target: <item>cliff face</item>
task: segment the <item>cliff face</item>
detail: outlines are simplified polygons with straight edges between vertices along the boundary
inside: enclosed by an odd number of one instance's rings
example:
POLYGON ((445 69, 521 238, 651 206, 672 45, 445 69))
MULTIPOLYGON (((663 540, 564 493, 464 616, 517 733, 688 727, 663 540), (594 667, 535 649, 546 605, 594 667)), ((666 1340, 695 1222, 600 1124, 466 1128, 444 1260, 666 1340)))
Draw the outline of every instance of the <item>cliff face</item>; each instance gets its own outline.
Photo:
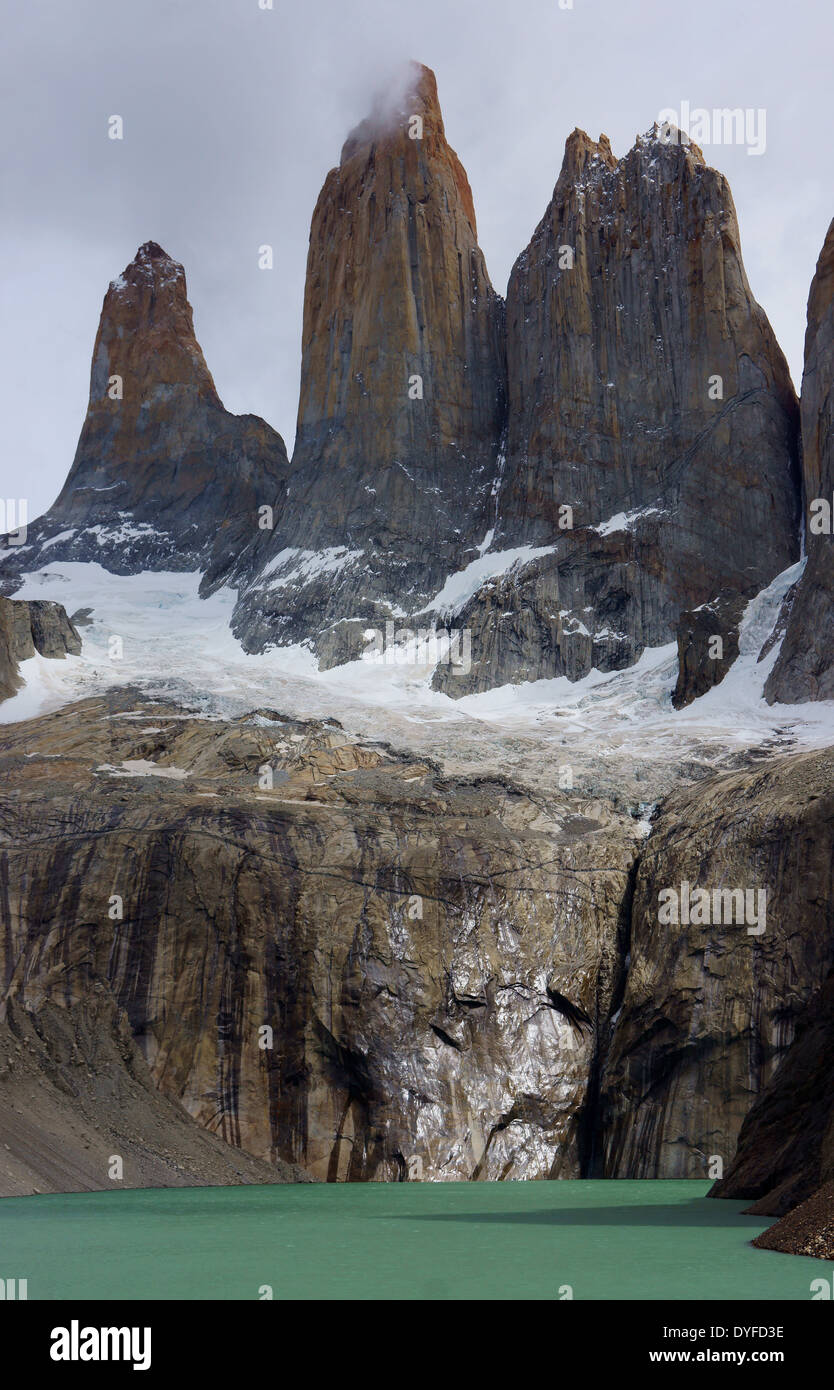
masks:
MULTIPOLYGON (((604 136, 597 144, 579 130, 570 137, 551 205, 512 271, 507 299, 508 449, 491 550, 499 552, 527 545, 550 550, 475 597, 454 619, 473 628, 472 690, 513 680, 618 668, 635 660, 644 646, 671 641, 679 615, 728 591, 751 596, 798 556, 797 406, 786 365, 764 313, 753 299, 743 268, 733 199, 724 177, 706 166, 698 147, 666 143, 653 131, 617 162, 604 136)), ((463 681, 444 681, 441 688, 462 694, 463 681)))
POLYGON ((61 604, 48 601, 25 601, 11 600, 0 596, 0 701, 10 697, 20 686, 19 664, 37 653, 48 658, 60 659, 69 654, 78 655, 81 650, 81 639, 61 604))
MULTIPOLYGON (((296 1164, 326 1180, 465 1180, 556 1177, 705 1177, 713 1155, 724 1161, 728 1194, 795 1200, 832 1172, 826 1155, 828 1015, 812 1002, 834 969, 834 913, 828 891, 834 818, 834 752, 793 755, 671 795, 644 843, 635 821, 592 799, 526 792, 498 779, 455 780, 425 761, 347 735, 335 721, 299 722, 264 708, 234 721, 205 717, 123 689, 0 732, 0 1021, 33 1058, 48 1106, 72 1072, 72 1038, 103 1085, 116 1049, 122 1057, 111 1092, 126 1109, 132 1086, 152 1086, 204 1128, 261 1161, 296 1164), (696 888, 753 891, 761 933, 728 913, 722 921, 662 920, 659 894, 696 888)), ((160 1115, 141 1093, 126 1118, 133 1153, 158 1157, 160 1115)), ((109 1134, 103 1091, 83 1083, 86 1124, 109 1134)), ((19 1075, 0 1071, 0 1105, 19 1075)))
POLYGON ((678 655, 678 679, 671 697, 675 709, 683 708, 722 681, 739 653, 740 626, 746 606, 745 596, 731 591, 680 615, 677 631, 678 655))
POLYGON ((212 1186, 311 1180, 295 1166, 259 1161, 227 1145, 198 1125, 179 1105, 159 1092, 123 1015, 105 990, 92 983, 89 994, 78 1004, 46 1004, 33 1012, 8 995, 0 1004, 0 1194, 6 1196, 143 1187, 212 1186), (123 1174, 117 1181, 112 1174, 112 1155, 122 1158, 123 1174))
MULTIPOLYGON (((469 633, 471 670, 440 664, 434 686, 456 697, 505 683, 627 667, 648 646, 672 641, 682 616, 720 600, 734 610, 798 557, 798 409, 782 353, 746 282, 730 188, 694 146, 666 142, 654 131, 617 162, 607 141, 573 132, 548 211, 512 271, 506 307, 491 287, 477 239, 471 189, 445 134, 433 73, 413 63, 398 96, 387 96, 350 135, 320 194, 311 225, 305 296, 297 444, 290 467, 280 437, 258 418, 224 411, 194 334, 183 269, 150 241, 106 295, 94 354, 89 407, 71 472, 55 506, 0 558, 0 580, 8 590, 20 575, 50 561, 95 560, 122 574, 146 568, 201 569, 204 596, 225 582, 239 589, 233 628, 248 651, 305 641, 326 667, 360 656, 388 621, 420 630, 448 624, 469 633)), ((819 360, 826 351, 826 273, 820 270, 812 319, 819 360)), ((806 409, 819 425, 809 467, 820 476, 826 435, 811 388, 806 409)), ((685 686, 712 683, 699 647, 688 650, 685 686)), ((807 624, 802 600, 794 624, 807 624)))
MULTIPOLYGON (((502 300, 493 291, 477 241, 475 215, 467 175, 446 140, 434 75, 417 64, 411 66, 403 95, 382 103, 345 141, 339 166, 328 174, 312 219, 305 294, 298 432, 286 509, 239 611, 238 625, 248 647, 312 636, 346 618, 340 638, 328 633, 333 659, 351 653, 351 618, 372 619, 416 611, 475 552, 487 529, 489 502, 504 421, 506 396, 502 300)), ((318 648, 327 663, 331 658, 327 645, 318 648)))
POLYGON ((96 561, 115 573, 128 574, 142 569, 209 570, 216 576, 238 566, 246 548, 258 540, 258 506, 280 506, 287 473, 286 451, 280 436, 256 416, 235 416, 224 410, 194 333, 184 269, 150 241, 107 291, 93 353, 89 402, 73 464, 59 497, 47 513, 29 526, 26 544, 7 548, 1 559, 4 577, 61 560, 96 561))
MULTIPOLYGON (((822 988, 834 963, 834 911, 830 891, 830 866, 834 843, 834 750, 779 759, 758 770, 729 774, 672 795, 662 806, 641 859, 633 906, 628 967, 622 999, 601 1056, 600 1151, 597 1172, 612 1177, 707 1177, 709 1156, 719 1155, 728 1171, 745 1115, 785 1058, 811 998, 822 988), (720 919, 702 921, 693 896, 697 888, 755 890, 746 922, 722 906, 720 919), (669 922, 660 914, 661 892, 672 888, 681 896, 684 883, 690 885, 691 912, 669 922), (759 889, 766 893, 764 919, 759 911, 759 889)), ((786 1154, 790 1134, 772 1128, 755 1187, 725 1186, 726 1195, 759 1195, 802 1166, 786 1154)))
POLYGON ((723 1180, 717 1183, 710 1196, 755 1199, 753 1209, 758 1214, 781 1215, 813 1195, 821 1186, 834 1180, 834 1141, 831 1078, 834 1061, 834 978, 829 976, 798 1020, 796 1039, 773 1078, 755 1102, 742 1125, 736 1154, 723 1180))
POLYGON ((828 230, 809 295, 801 405, 807 565, 792 602, 783 645, 765 690, 767 700, 788 703, 834 698, 834 568, 832 564, 832 509, 834 505, 834 299, 834 220, 828 230), (822 514, 814 503, 825 502, 828 514, 822 514))
POLYGON ((0 731, 3 928, 0 932, 0 1005, 38 1021, 46 1012, 80 1008, 93 997, 121 1012, 159 1090, 205 1127, 259 1158, 298 1162, 318 1177, 336 1179, 485 1178, 577 1175, 581 1166, 582 1124, 598 1022, 609 1013, 624 900, 638 837, 634 822, 601 806, 530 797, 502 783, 445 779, 435 768, 349 738, 335 723, 300 724, 267 710, 230 722, 187 717, 177 707, 140 702, 127 690, 0 731))

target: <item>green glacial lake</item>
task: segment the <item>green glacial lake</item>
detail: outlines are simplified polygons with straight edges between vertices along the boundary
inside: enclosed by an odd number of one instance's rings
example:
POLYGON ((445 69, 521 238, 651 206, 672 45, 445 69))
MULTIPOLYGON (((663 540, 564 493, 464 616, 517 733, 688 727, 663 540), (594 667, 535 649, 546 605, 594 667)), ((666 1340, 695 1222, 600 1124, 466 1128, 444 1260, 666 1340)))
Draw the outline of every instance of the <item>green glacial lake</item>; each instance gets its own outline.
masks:
POLYGON ((575 1299, 703 1299, 808 1300, 811 1279, 832 1274, 830 1263, 753 1249, 748 1242, 770 1223, 740 1214, 745 1203, 706 1199, 708 1183, 688 1181, 567 1181, 427 1184, 311 1185, 127 1191, 7 1199, 0 1201, 0 1277, 27 1278, 29 1300, 64 1298, 258 1299, 261 1286, 271 1284, 274 1299, 559 1299, 560 1286, 571 1285, 575 1299))

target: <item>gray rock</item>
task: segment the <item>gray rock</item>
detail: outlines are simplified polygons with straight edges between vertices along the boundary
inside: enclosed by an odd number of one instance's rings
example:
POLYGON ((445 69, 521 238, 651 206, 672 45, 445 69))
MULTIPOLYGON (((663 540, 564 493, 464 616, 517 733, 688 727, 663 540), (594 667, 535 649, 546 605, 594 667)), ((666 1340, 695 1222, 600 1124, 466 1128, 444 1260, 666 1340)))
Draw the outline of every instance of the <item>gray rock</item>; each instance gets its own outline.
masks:
POLYGON ((14 600, 0 596, 0 701, 8 698, 20 687, 19 664, 38 653, 47 658, 60 659, 68 654, 77 655, 81 652, 81 638, 61 604, 45 600, 30 601, 14 600))
POLYGON ((793 703, 834 698, 834 526, 831 519, 834 506, 834 296, 834 224, 832 220, 817 265, 809 297, 801 405, 807 563, 792 604, 782 647, 764 692, 769 702, 793 703), (827 507, 827 517, 818 513, 815 504, 822 501, 827 507), (826 529, 818 530, 820 523, 827 523, 826 529))
MULTIPOLYGON (((660 808, 639 864, 622 987, 615 995, 608 1038, 601 1053, 596 1176, 705 1178, 715 1155, 729 1171, 745 1116, 786 1058, 808 1006, 834 966, 834 905, 830 891, 834 828, 834 749, 780 758, 673 793, 660 808), (710 896, 710 919, 661 921, 661 893, 674 888, 680 897, 683 882, 694 889, 766 891, 764 932, 749 920, 740 923, 720 899, 717 914, 710 896)), ((756 917, 761 902, 755 895, 750 904, 756 917)))
POLYGON ((677 630, 679 675, 671 700, 675 708, 683 708, 722 681, 739 653, 739 635, 740 625, 748 600, 743 594, 721 594, 711 602, 681 614, 677 630))
POLYGON ((261 538, 258 507, 264 505, 280 511, 289 467, 282 438, 255 415, 235 416, 224 410, 195 336, 183 267, 150 241, 106 292, 93 355, 89 404, 72 466, 60 495, 47 513, 29 525, 25 543, 0 549, 0 580, 7 591, 19 576, 54 561, 95 561, 114 573, 131 574, 143 570, 205 570, 209 587, 232 577, 261 538))
POLYGON ((736 214, 727 181, 705 163, 698 147, 664 143, 656 131, 640 138, 623 160, 615 161, 605 136, 597 144, 578 130, 567 141, 564 163, 549 208, 512 272, 507 298, 508 450, 497 505, 493 551, 550 547, 550 552, 486 588, 453 618, 472 631, 473 667, 469 683, 439 672, 435 685, 452 695, 534 675, 578 678, 594 666, 604 670, 631 664, 645 647, 673 639, 680 615, 726 592, 755 593, 798 556, 797 406, 786 364, 764 313, 751 296, 741 258, 736 214))

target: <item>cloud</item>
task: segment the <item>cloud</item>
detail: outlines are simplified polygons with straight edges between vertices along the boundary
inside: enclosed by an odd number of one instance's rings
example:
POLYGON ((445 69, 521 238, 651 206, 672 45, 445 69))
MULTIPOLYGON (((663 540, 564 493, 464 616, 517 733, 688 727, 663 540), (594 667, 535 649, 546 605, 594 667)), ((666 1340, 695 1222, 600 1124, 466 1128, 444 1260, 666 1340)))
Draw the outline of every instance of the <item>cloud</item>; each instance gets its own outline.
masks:
POLYGON ((422 0, 416 8, 379 0, 319 0, 313 5, 277 0, 268 11, 252 0, 89 0, 44 0, 6 17, 1 87, 4 211, 0 240, 3 274, 0 362, 0 496, 29 495, 32 515, 51 503, 69 469, 86 403, 93 340, 104 291, 145 240, 154 239, 185 265, 197 333, 226 407, 261 414, 292 442, 297 404, 304 280, 310 218, 322 181, 377 92, 413 57, 435 68, 448 138, 460 155, 472 184, 481 243, 494 284, 503 293, 512 263, 529 240, 553 189, 566 136, 576 125, 609 135, 619 155, 663 108, 681 104, 767 108, 767 154, 756 160, 731 147, 704 151, 729 177, 738 210, 749 278, 799 379, 808 287, 834 204, 832 143, 814 134, 828 129, 826 60, 834 21, 826 10, 796 7, 787 26, 782 0, 761 0, 753 27, 723 0, 704 0, 684 36, 661 0, 575 0, 571 11, 550 0, 422 0), (106 122, 113 113, 124 119, 124 141, 109 141, 106 122), (274 270, 258 270, 258 246, 273 245, 274 270))

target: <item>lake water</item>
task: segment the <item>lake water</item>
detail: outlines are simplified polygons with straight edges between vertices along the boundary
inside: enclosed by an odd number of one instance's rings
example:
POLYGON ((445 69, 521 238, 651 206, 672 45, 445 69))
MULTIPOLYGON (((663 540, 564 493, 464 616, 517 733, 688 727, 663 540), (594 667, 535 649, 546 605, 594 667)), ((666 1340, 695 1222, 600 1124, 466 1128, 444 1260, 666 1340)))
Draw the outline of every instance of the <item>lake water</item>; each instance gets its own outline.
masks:
POLYGON ((753 1249, 748 1242, 770 1222, 740 1214, 746 1203, 706 1199, 707 1183, 690 1181, 565 1181, 488 1183, 310 1185, 122 1191, 17 1198, 0 1200, 0 1278, 28 1278, 28 1299, 77 1298, 258 1299, 269 1285, 275 1299, 559 1299, 568 1285, 576 1299, 809 1299, 811 1279, 832 1276, 829 1262, 753 1249))

